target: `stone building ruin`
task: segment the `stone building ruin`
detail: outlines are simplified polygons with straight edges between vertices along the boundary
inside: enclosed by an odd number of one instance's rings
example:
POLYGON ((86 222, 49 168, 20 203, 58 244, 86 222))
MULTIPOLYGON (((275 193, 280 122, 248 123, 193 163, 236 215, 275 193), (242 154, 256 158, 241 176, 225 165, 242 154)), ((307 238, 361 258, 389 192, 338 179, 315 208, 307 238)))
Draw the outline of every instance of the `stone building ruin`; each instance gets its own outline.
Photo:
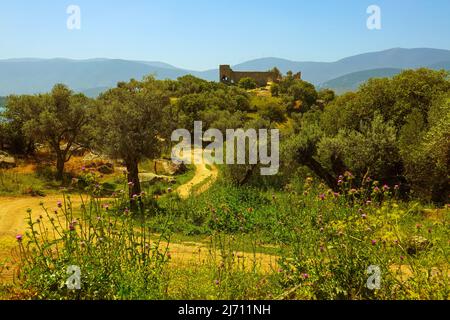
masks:
MULTIPOLYGON (((258 86, 266 86, 270 82, 278 82, 281 80, 279 74, 275 72, 271 71, 264 72, 254 71, 233 71, 230 65, 220 65, 220 82, 227 84, 238 84, 241 79, 246 78, 251 78, 256 82, 258 86)), ((300 72, 296 74, 294 76, 295 79, 301 79, 301 74, 300 72)))

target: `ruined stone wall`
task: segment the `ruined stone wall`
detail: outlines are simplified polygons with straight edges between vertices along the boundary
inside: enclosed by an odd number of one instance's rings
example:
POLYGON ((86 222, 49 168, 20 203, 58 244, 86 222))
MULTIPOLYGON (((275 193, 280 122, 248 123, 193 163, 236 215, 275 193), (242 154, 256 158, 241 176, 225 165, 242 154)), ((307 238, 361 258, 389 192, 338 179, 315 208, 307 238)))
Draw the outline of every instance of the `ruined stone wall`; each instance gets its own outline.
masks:
POLYGON ((276 73, 272 72, 253 72, 233 71, 229 65, 220 65, 220 81, 224 83, 231 84, 237 84, 241 79, 246 77, 251 78, 260 86, 265 86, 269 82, 273 81, 275 82, 279 80, 276 73))

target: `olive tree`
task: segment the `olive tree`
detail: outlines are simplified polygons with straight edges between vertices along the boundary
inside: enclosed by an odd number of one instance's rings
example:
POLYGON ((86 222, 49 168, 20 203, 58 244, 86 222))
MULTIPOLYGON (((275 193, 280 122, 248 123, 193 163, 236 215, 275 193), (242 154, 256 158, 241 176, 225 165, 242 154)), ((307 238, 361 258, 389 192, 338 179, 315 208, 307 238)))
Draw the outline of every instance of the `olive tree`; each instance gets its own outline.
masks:
MULTIPOLYGON (((170 99, 159 82, 151 77, 142 82, 132 80, 128 83, 119 83, 117 87, 108 91, 99 98, 98 103, 97 121, 98 127, 96 144, 101 151, 116 159, 121 159, 126 165, 130 199, 141 193, 138 163, 145 158, 152 158, 159 156, 161 148, 161 134, 163 130, 163 110, 170 105, 170 99)), ((132 201, 132 207, 136 209, 136 204, 132 201)))
POLYGON ((77 147, 77 143, 85 139, 84 134, 88 131, 89 115, 89 111, 91 104, 91 100, 82 94, 76 94, 64 85, 57 83, 49 94, 44 94, 32 96, 11 96, 8 100, 7 109, 5 113, 7 118, 20 124, 20 129, 29 137, 30 141, 37 142, 41 142, 47 144, 55 155, 56 161, 56 176, 57 180, 63 180, 65 163, 69 161, 77 147))

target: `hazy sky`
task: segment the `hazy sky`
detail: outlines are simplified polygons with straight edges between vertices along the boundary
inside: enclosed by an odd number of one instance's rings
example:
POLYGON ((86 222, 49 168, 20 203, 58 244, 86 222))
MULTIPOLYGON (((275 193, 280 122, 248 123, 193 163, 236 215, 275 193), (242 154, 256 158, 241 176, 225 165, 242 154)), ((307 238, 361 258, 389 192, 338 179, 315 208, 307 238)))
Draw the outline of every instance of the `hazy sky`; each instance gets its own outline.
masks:
POLYGON ((162 61, 186 68, 200 70, 214 68, 219 64, 233 64, 260 57, 278 57, 295 60, 332 61, 354 54, 397 47, 428 47, 450 49, 450 0, 195 0, 0 0, 0 59, 26 57, 52 58, 61 57, 82 59, 99 57, 157 61, 162 61), (381 8, 382 30, 370 30, 366 27, 367 7, 374 4, 381 8), (68 30, 66 23, 69 16, 66 12, 68 5, 78 5, 81 10, 81 30, 68 30))

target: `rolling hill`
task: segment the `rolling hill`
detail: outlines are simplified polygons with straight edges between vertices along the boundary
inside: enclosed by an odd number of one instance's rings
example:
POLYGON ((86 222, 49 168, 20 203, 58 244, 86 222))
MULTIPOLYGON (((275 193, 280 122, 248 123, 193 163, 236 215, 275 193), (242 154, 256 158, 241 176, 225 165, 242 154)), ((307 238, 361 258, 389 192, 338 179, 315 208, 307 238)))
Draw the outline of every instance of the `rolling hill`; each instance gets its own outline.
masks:
POLYGON ((389 68, 380 68, 382 69, 377 69, 361 71, 348 74, 331 80, 324 83, 319 86, 321 88, 329 88, 333 89, 336 93, 340 94, 349 91, 353 91, 357 89, 362 84, 371 78, 380 78, 391 77, 396 75, 400 73, 403 69, 389 68))
MULTIPOLYGON (((218 69, 202 71, 185 70, 163 62, 153 61, 135 61, 115 59, 91 59, 85 60, 24 58, 18 59, 0 60, 0 96, 6 96, 10 94, 31 94, 49 91, 55 83, 64 83, 76 91, 83 92, 90 96, 95 96, 107 89, 114 86, 120 81, 127 81, 132 78, 139 79, 146 75, 152 74, 159 79, 175 79, 181 76, 189 74, 211 81, 218 81, 218 69)), ((393 75, 393 69, 427 67, 438 69, 445 68, 450 70, 450 50, 420 48, 416 49, 405 49, 397 48, 378 52, 367 53, 345 58, 335 62, 302 62, 276 58, 263 58, 249 61, 233 66, 234 70, 243 70, 266 71, 276 66, 284 73, 290 70, 297 72, 301 71, 305 80, 321 87, 326 85, 341 91, 353 90, 360 83, 374 76, 393 75)))

